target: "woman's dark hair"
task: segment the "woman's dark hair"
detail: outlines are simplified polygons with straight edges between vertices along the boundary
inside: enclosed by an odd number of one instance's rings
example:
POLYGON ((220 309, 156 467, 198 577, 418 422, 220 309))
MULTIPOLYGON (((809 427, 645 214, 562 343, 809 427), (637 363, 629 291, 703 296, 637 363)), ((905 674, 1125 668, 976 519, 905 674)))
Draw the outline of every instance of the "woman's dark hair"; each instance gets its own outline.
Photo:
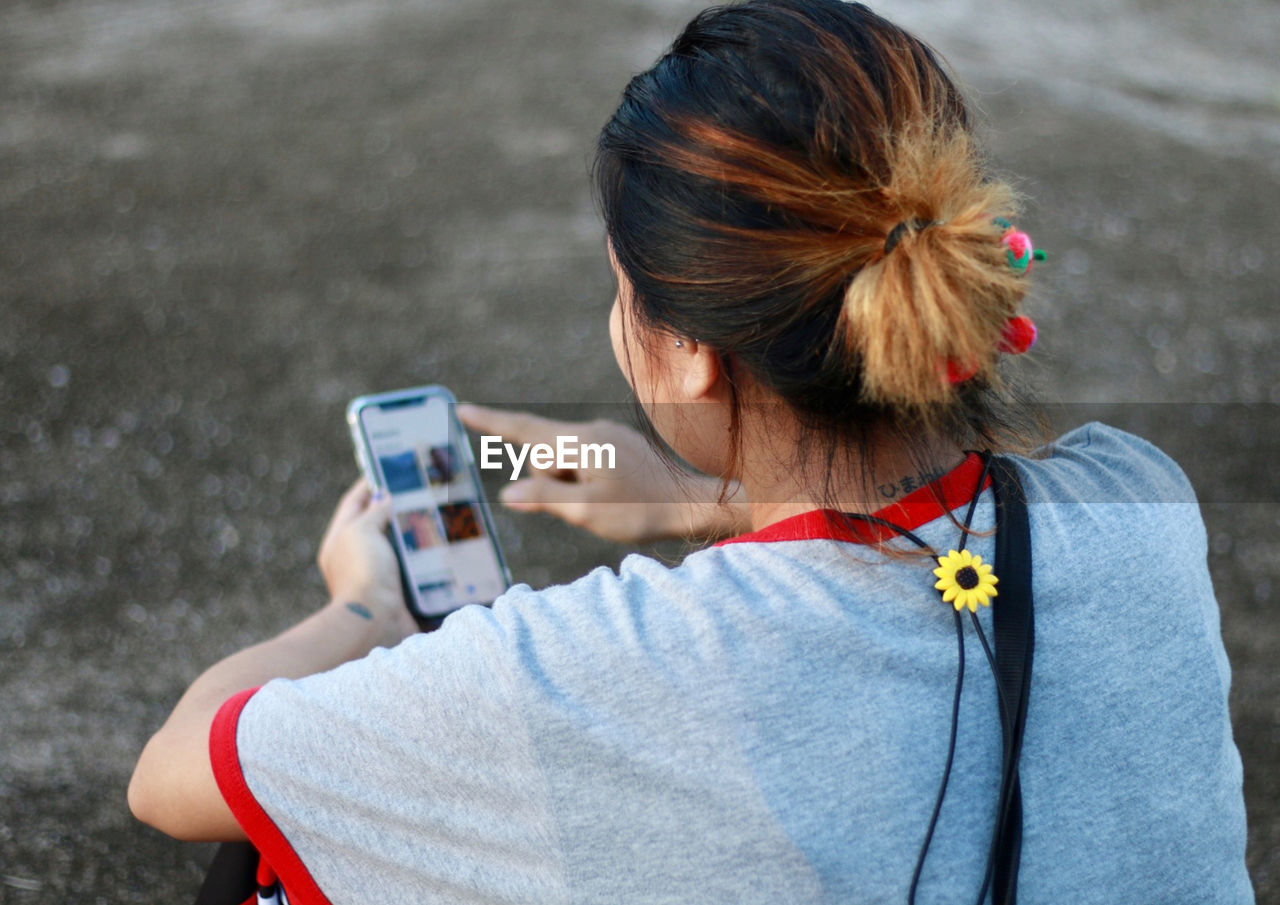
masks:
POLYGON ((1016 216, 1015 193, 988 174, 975 143, 965 102, 929 47, 862 5, 831 0, 752 0, 700 12, 652 68, 632 78, 599 139, 593 173, 611 247, 633 289, 624 316, 661 333, 694 338, 719 351, 732 387, 744 371, 790 406, 808 430, 806 441, 823 441, 832 454, 844 441, 865 452, 873 432, 889 430, 904 438, 939 429, 960 444, 1009 449, 1024 434, 995 368, 1000 333, 1026 292, 1026 278, 1009 267, 996 219, 1016 216), (975 375, 956 384, 947 379, 948 363, 975 375))

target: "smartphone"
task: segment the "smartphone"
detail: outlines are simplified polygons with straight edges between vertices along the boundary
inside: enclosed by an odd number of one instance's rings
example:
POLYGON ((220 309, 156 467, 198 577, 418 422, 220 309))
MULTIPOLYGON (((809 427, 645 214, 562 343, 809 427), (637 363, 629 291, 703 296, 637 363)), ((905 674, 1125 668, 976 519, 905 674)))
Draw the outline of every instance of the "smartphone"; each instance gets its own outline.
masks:
POLYGON ((448 389, 434 385, 354 398, 347 407, 347 418, 359 467, 370 485, 391 494, 393 511, 389 534, 399 560, 407 605, 423 629, 435 628, 451 612, 469 604, 489 604, 511 585, 510 575, 492 526, 492 521, 466 433, 455 413, 456 400, 448 389))

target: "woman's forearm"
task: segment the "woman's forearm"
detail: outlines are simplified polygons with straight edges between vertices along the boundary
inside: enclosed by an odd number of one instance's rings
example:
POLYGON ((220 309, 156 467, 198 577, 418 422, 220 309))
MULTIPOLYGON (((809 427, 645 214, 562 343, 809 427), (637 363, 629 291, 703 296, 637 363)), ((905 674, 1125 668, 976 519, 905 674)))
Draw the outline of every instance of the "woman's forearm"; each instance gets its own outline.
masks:
POLYGON ((376 646, 392 646, 418 630, 403 600, 396 557, 384 533, 391 515, 390 499, 374 497, 364 480, 358 480, 342 497, 319 548, 318 563, 332 597, 328 605, 277 636, 227 657, 200 674, 179 701, 166 722, 144 747, 130 783, 128 797, 131 810, 141 820, 175 837, 191 840, 239 840, 245 837, 222 797, 214 779, 209 752, 209 735, 216 712, 232 694, 277 678, 302 678, 364 656, 376 646))
POLYGON ((175 706, 168 722, 190 718, 211 719, 220 704, 237 691, 260 685, 274 678, 298 678, 329 670, 345 662, 362 657, 379 645, 398 642, 399 637, 388 637, 367 606, 356 601, 335 600, 275 637, 232 654, 212 666, 196 679, 175 706))
POLYGON ((209 756, 209 734, 214 717, 223 703, 236 692, 261 685, 274 678, 298 678, 328 670, 350 660, 360 658, 379 645, 393 644, 403 636, 398 626, 389 631, 372 608, 356 601, 339 598, 279 635, 224 658, 201 674, 183 695, 161 729, 148 742, 139 759, 128 792, 130 808, 139 819, 177 838, 206 841, 245 838, 216 786, 209 756))

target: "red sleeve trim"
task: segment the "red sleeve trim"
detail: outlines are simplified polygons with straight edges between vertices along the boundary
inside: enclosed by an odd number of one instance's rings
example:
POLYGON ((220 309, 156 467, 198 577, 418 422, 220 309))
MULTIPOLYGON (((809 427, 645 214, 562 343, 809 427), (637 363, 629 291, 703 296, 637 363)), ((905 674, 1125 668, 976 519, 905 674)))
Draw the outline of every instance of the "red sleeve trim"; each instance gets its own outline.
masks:
POLYGON ((219 789, 233 814, 265 862, 274 870, 286 892, 291 905, 333 905, 320 889, 284 835, 253 796, 243 775, 237 749, 236 736, 239 717, 245 706, 258 689, 253 687, 235 694, 221 706, 212 723, 209 742, 212 768, 219 789))
MULTIPOLYGON (((983 469, 981 456, 970 452, 963 462, 946 474, 915 490, 896 502, 876 511, 873 515, 906 530, 913 530, 963 505, 991 484, 989 475, 980 488, 975 487, 983 469)), ((898 534, 890 528, 859 519, 851 519, 834 509, 819 509, 786 518, 755 531, 721 540, 715 546, 747 542, 770 542, 817 539, 830 539, 862 544, 871 544, 887 541, 898 534)))

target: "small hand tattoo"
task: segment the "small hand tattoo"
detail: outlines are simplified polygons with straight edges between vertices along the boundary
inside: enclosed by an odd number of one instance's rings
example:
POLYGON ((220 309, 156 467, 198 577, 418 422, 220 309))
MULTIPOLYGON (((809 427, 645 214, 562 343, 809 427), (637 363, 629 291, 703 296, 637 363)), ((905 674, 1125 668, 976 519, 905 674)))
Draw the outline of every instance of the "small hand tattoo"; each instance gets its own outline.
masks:
POLYGON ((366 620, 372 620, 373 615, 369 609, 360 603, 351 602, 346 604, 348 610, 366 620))

